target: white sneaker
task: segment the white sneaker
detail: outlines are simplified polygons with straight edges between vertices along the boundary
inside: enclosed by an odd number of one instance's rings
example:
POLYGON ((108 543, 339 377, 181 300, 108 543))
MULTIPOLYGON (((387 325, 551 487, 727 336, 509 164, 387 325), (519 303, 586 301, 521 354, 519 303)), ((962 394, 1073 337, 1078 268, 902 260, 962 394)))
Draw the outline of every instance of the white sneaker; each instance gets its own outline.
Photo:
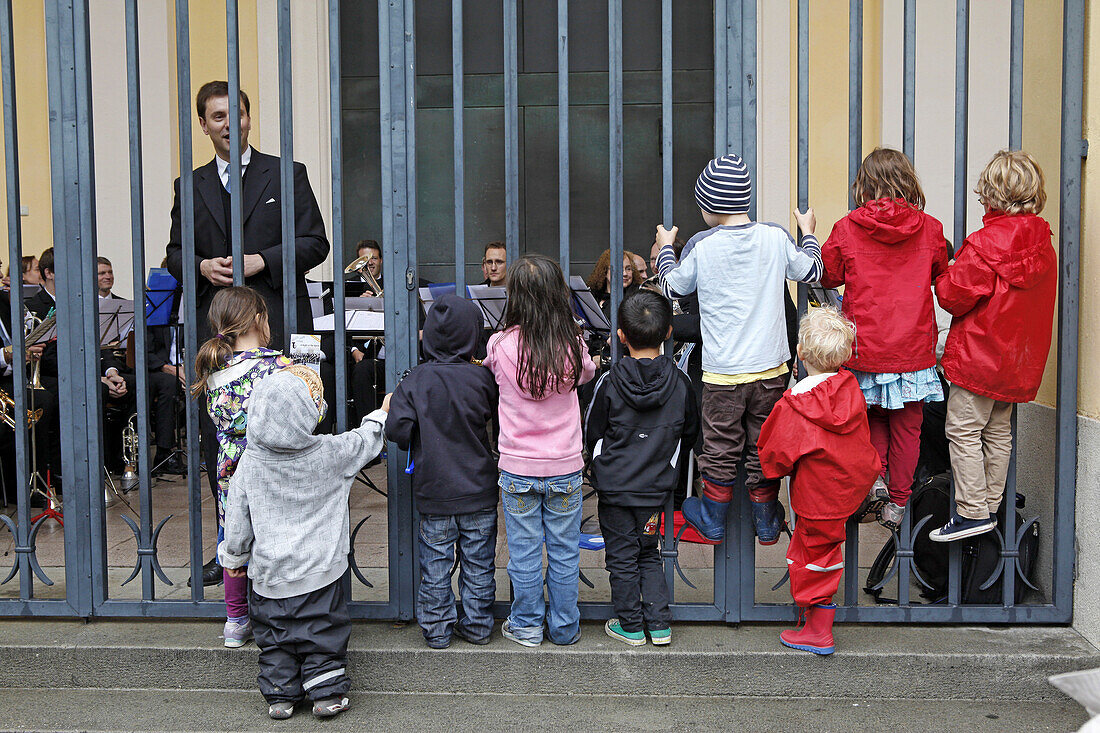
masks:
POLYGON ((246 619, 243 623, 227 620, 223 628, 224 646, 228 648, 239 648, 244 646, 248 640, 252 639, 253 635, 250 619, 246 619))

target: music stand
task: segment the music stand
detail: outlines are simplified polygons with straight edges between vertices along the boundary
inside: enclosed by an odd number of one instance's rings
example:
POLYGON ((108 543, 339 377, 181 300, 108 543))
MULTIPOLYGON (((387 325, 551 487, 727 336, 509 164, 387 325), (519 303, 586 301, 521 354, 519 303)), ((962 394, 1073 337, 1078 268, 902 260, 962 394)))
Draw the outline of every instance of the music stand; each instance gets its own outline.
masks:
POLYGON ((578 276, 572 276, 569 280, 569 285, 571 292, 571 299, 574 313, 584 324, 585 328, 598 333, 610 333, 611 329, 610 323, 582 278, 578 276))
POLYGON ((179 289, 179 284, 166 268, 150 268, 144 299, 146 318, 146 326, 165 326, 170 325, 175 295, 179 289))
POLYGON ((507 292, 505 287, 482 285, 468 285, 467 290, 470 298, 482 311, 486 326, 493 331, 498 331, 502 328, 507 301, 507 292))
POLYGON ((100 342, 101 348, 113 348, 122 343, 133 329, 135 317, 134 308, 134 301, 122 299, 101 299, 99 315, 100 333, 100 342))

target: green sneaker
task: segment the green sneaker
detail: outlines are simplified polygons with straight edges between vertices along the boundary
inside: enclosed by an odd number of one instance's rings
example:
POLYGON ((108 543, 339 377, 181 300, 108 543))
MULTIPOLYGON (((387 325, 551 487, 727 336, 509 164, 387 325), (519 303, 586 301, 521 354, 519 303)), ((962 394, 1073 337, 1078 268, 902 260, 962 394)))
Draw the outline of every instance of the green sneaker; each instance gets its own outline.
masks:
POLYGON ((632 646, 644 646, 646 643, 646 637, 644 632, 628 632, 623 630, 617 618, 611 618, 605 624, 605 631, 608 636, 632 646))
POLYGON ((670 645, 672 638, 671 628, 666 628, 662 629, 649 629, 649 635, 651 642, 655 645, 670 645))

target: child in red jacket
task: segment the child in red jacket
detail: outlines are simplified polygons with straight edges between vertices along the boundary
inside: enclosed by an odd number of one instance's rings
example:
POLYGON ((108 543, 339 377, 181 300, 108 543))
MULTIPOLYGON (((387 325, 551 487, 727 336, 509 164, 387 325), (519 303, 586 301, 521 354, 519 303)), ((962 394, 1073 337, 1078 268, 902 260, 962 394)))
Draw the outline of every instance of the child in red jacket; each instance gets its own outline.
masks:
POLYGON ((825 273, 821 284, 830 288, 845 286, 842 311, 857 326, 853 356, 846 365, 857 379, 869 409, 871 439, 881 458, 880 476, 869 496, 870 506, 878 507, 879 523, 891 530, 899 529, 909 497, 919 454, 924 402, 943 401, 943 390, 935 367, 937 334, 931 284, 948 268, 948 253, 941 222, 922 211, 926 200, 910 160, 898 150, 878 148, 866 157, 851 187, 857 208, 835 224, 822 252, 825 273))
POLYGON ((763 472, 769 480, 791 475, 790 496, 792 509, 797 518, 787 555, 791 592, 796 606, 805 611, 806 625, 781 633, 781 642, 786 646, 827 656, 834 651, 832 627, 836 607, 832 599, 838 588, 844 565, 842 552, 846 520, 861 504, 880 471, 880 457, 871 442, 866 405, 858 383, 851 371, 837 371, 851 356, 856 326, 830 307, 812 310, 802 319, 797 352, 809 374, 783 395, 764 424, 757 444, 763 472))
POLYGON ((946 428, 954 477, 957 514, 943 527, 932 531, 929 538, 943 543, 988 532, 996 526, 995 516, 1003 496, 1012 446, 1011 420, 1012 404, 1031 401, 1039 389, 1052 338, 1052 326, 1057 288, 1057 262, 1049 224, 1038 216, 1045 203, 1044 176, 1036 161, 1024 151, 999 151, 982 173, 975 191, 984 207, 983 228, 970 235, 957 253, 955 262, 935 284, 940 305, 954 316, 942 360, 945 376, 952 385, 947 406, 946 428))

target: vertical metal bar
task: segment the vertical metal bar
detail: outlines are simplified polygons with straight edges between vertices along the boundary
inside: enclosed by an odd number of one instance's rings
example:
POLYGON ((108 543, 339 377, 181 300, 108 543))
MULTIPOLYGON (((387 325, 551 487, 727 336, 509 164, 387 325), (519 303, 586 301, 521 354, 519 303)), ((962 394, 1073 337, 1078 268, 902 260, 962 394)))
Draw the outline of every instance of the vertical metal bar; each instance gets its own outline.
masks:
POLYGON ((904 0, 903 55, 903 152, 911 161, 915 161, 915 93, 916 59, 916 0, 904 0))
POLYGON ((859 537, 859 522, 849 519, 846 524, 846 531, 844 555, 844 567, 843 574, 844 582, 843 605, 850 607, 858 606, 860 595, 860 582, 858 557, 859 537))
POLYGON ((722 155, 732 152, 741 155, 741 149, 734 150, 743 144, 742 95, 742 75, 743 71, 742 56, 744 40, 740 9, 745 0, 725 0, 727 6, 725 14, 726 19, 725 34, 727 46, 724 56, 726 63, 724 103, 727 129, 726 136, 726 147, 717 154, 722 155))
POLYGON ((570 199, 569 110, 569 67, 568 44, 568 0, 557 0, 558 70, 557 74, 558 94, 559 222, 559 261, 564 274, 568 277, 570 273, 570 199))
MULTIPOLYGON (((137 393, 136 400, 138 443, 138 461, 140 501, 140 535, 137 539, 139 548, 151 547, 153 518, 149 450, 148 352, 144 301, 145 267, 140 80, 139 61, 139 30, 137 0, 127 0, 125 8, 128 117, 130 185, 130 211, 134 306, 134 350, 137 393)), ((142 572, 142 598, 149 601, 155 599, 155 579, 153 573, 153 555, 139 554, 142 572)))
MULTIPOLYGON (((10 319, 11 329, 13 398, 15 405, 15 415, 25 415, 27 410, 26 375, 22 357, 26 350, 23 325, 22 259, 18 144, 14 44, 11 1, 0 12, 0 82, 3 88, 3 114, 8 252, 9 267, 11 274, 10 319)), ((17 483, 15 542, 20 586, 20 599, 29 601, 33 596, 33 578, 30 561, 30 535, 29 468, 27 459, 29 444, 26 424, 20 420, 14 430, 15 446, 15 479, 17 483)))
POLYGON ((454 244, 455 260, 455 279, 456 293, 461 297, 465 297, 465 222, 464 181, 464 71, 463 0, 452 0, 452 98, 454 146, 454 194, 455 240, 454 244))
POLYGON ((1081 177, 1086 144, 1082 138, 1085 31, 1085 0, 1064 0, 1062 84, 1062 113, 1059 217, 1060 239, 1059 258, 1060 270, 1058 338, 1059 350, 1058 368, 1055 503, 1053 540, 1054 564, 1052 601, 1068 620, 1072 611, 1074 570, 1074 511, 1077 456, 1077 425, 1079 302, 1082 186, 1081 177))
POLYGON ((506 245, 508 266, 519 256, 519 120, 518 95, 518 27, 517 10, 518 0, 503 0, 504 70, 505 186, 506 195, 505 214, 506 245))
POLYGON ((1004 559, 1003 574, 1003 605, 1010 608, 1015 605, 1016 560, 1014 555, 1005 554, 1018 550, 1015 533, 1017 511, 1016 510, 1017 490, 1016 483, 1017 431, 1018 425, 1016 404, 1012 406, 1010 421, 1012 444, 1003 500, 1005 522, 1002 529, 1003 533, 1002 555, 1004 559))
POLYGON ((279 0, 277 23, 278 49, 278 74, 280 121, 280 203, 282 242, 282 262, 283 314, 283 348, 289 353, 290 335, 297 331, 297 284, 295 234, 295 205, 293 161, 293 107, 291 46, 292 42, 290 0, 279 0))
POLYGON ((728 110, 726 103, 727 95, 727 59, 728 51, 726 38, 727 18, 727 0, 715 0, 714 5, 714 148, 716 156, 724 155, 728 149, 727 128, 728 110))
POLYGON ((1020 149, 1022 145, 1023 79, 1024 10, 1024 0, 1011 0, 1010 40, 1009 110, 1009 135, 1008 148, 1015 150, 1020 149))
MULTIPOLYGON (((808 205, 809 111, 809 0, 799 0, 797 10, 797 111, 796 115, 797 139, 797 157, 796 174, 797 202, 799 210, 805 211, 808 205)), ((808 287, 800 282, 797 287, 797 303, 799 319, 804 315, 808 307, 808 287)))
POLYGON ((226 0, 227 58, 229 96, 230 140, 229 180, 230 184, 230 223, 233 281, 236 286, 244 285, 243 223, 241 194, 242 190, 241 145, 239 120, 240 116, 239 21, 237 0, 226 0))
POLYGON ((612 363, 617 362, 621 355, 621 345, 614 335, 618 326, 618 309, 623 297, 623 129, 622 13, 622 0, 608 0, 609 46, 609 148, 610 170, 609 210, 610 218, 609 266, 611 274, 611 347, 612 363))
MULTIPOLYGON (((188 264, 195 262, 194 195, 192 141, 189 18, 189 0, 175 0, 177 100, 180 178, 178 178, 182 245, 183 311, 185 315, 184 332, 184 354, 196 354, 198 349, 197 322, 193 314, 197 314, 197 281, 195 269, 188 264)), ((199 467, 200 460, 198 411, 201 398, 186 400, 188 519, 190 543, 191 601, 201 601, 204 595, 202 576, 203 561, 202 506, 199 467)), ((186 384, 191 384, 195 381, 194 359, 184 359, 186 384)), ((231 93, 230 104, 235 99, 231 93)))
MULTIPOLYGON (((849 174, 848 181, 854 180, 862 161, 862 123, 863 99, 863 0, 849 0, 849 157, 848 164, 849 174)), ((856 207, 854 201, 850 198, 849 209, 856 207)))
POLYGON ((664 226, 669 229, 673 226, 673 120, 672 87, 673 68, 672 63, 672 25, 673 21, 672 0, 662 0, 661 47, 661 111, 662 191, 662 221, 664 226))
MULTIPOLYGON (((741 35, 742 51, 740 55, 741 63, 740 85, 741 103, 741 143, 739 152, 747 167, 751 182, 757 183, 757 83, 758 79, 757 60, 757 0, 743 0, 741 4, 741 35)), ((749 210, 749 218, 756 219, 758 196, 751 196, 749 210)))
POLYGON ((341 271, 344 256, 343 229, 341 73, 340 46, 340 0, 328 0, 329 41, 330 161, 332 176, 332 241, 334 264, 334 323, 336 398, 337 403, 336 422, 337 433, 343 433, 347 428, 347 362, 345 308, 345 281, 341 271))

